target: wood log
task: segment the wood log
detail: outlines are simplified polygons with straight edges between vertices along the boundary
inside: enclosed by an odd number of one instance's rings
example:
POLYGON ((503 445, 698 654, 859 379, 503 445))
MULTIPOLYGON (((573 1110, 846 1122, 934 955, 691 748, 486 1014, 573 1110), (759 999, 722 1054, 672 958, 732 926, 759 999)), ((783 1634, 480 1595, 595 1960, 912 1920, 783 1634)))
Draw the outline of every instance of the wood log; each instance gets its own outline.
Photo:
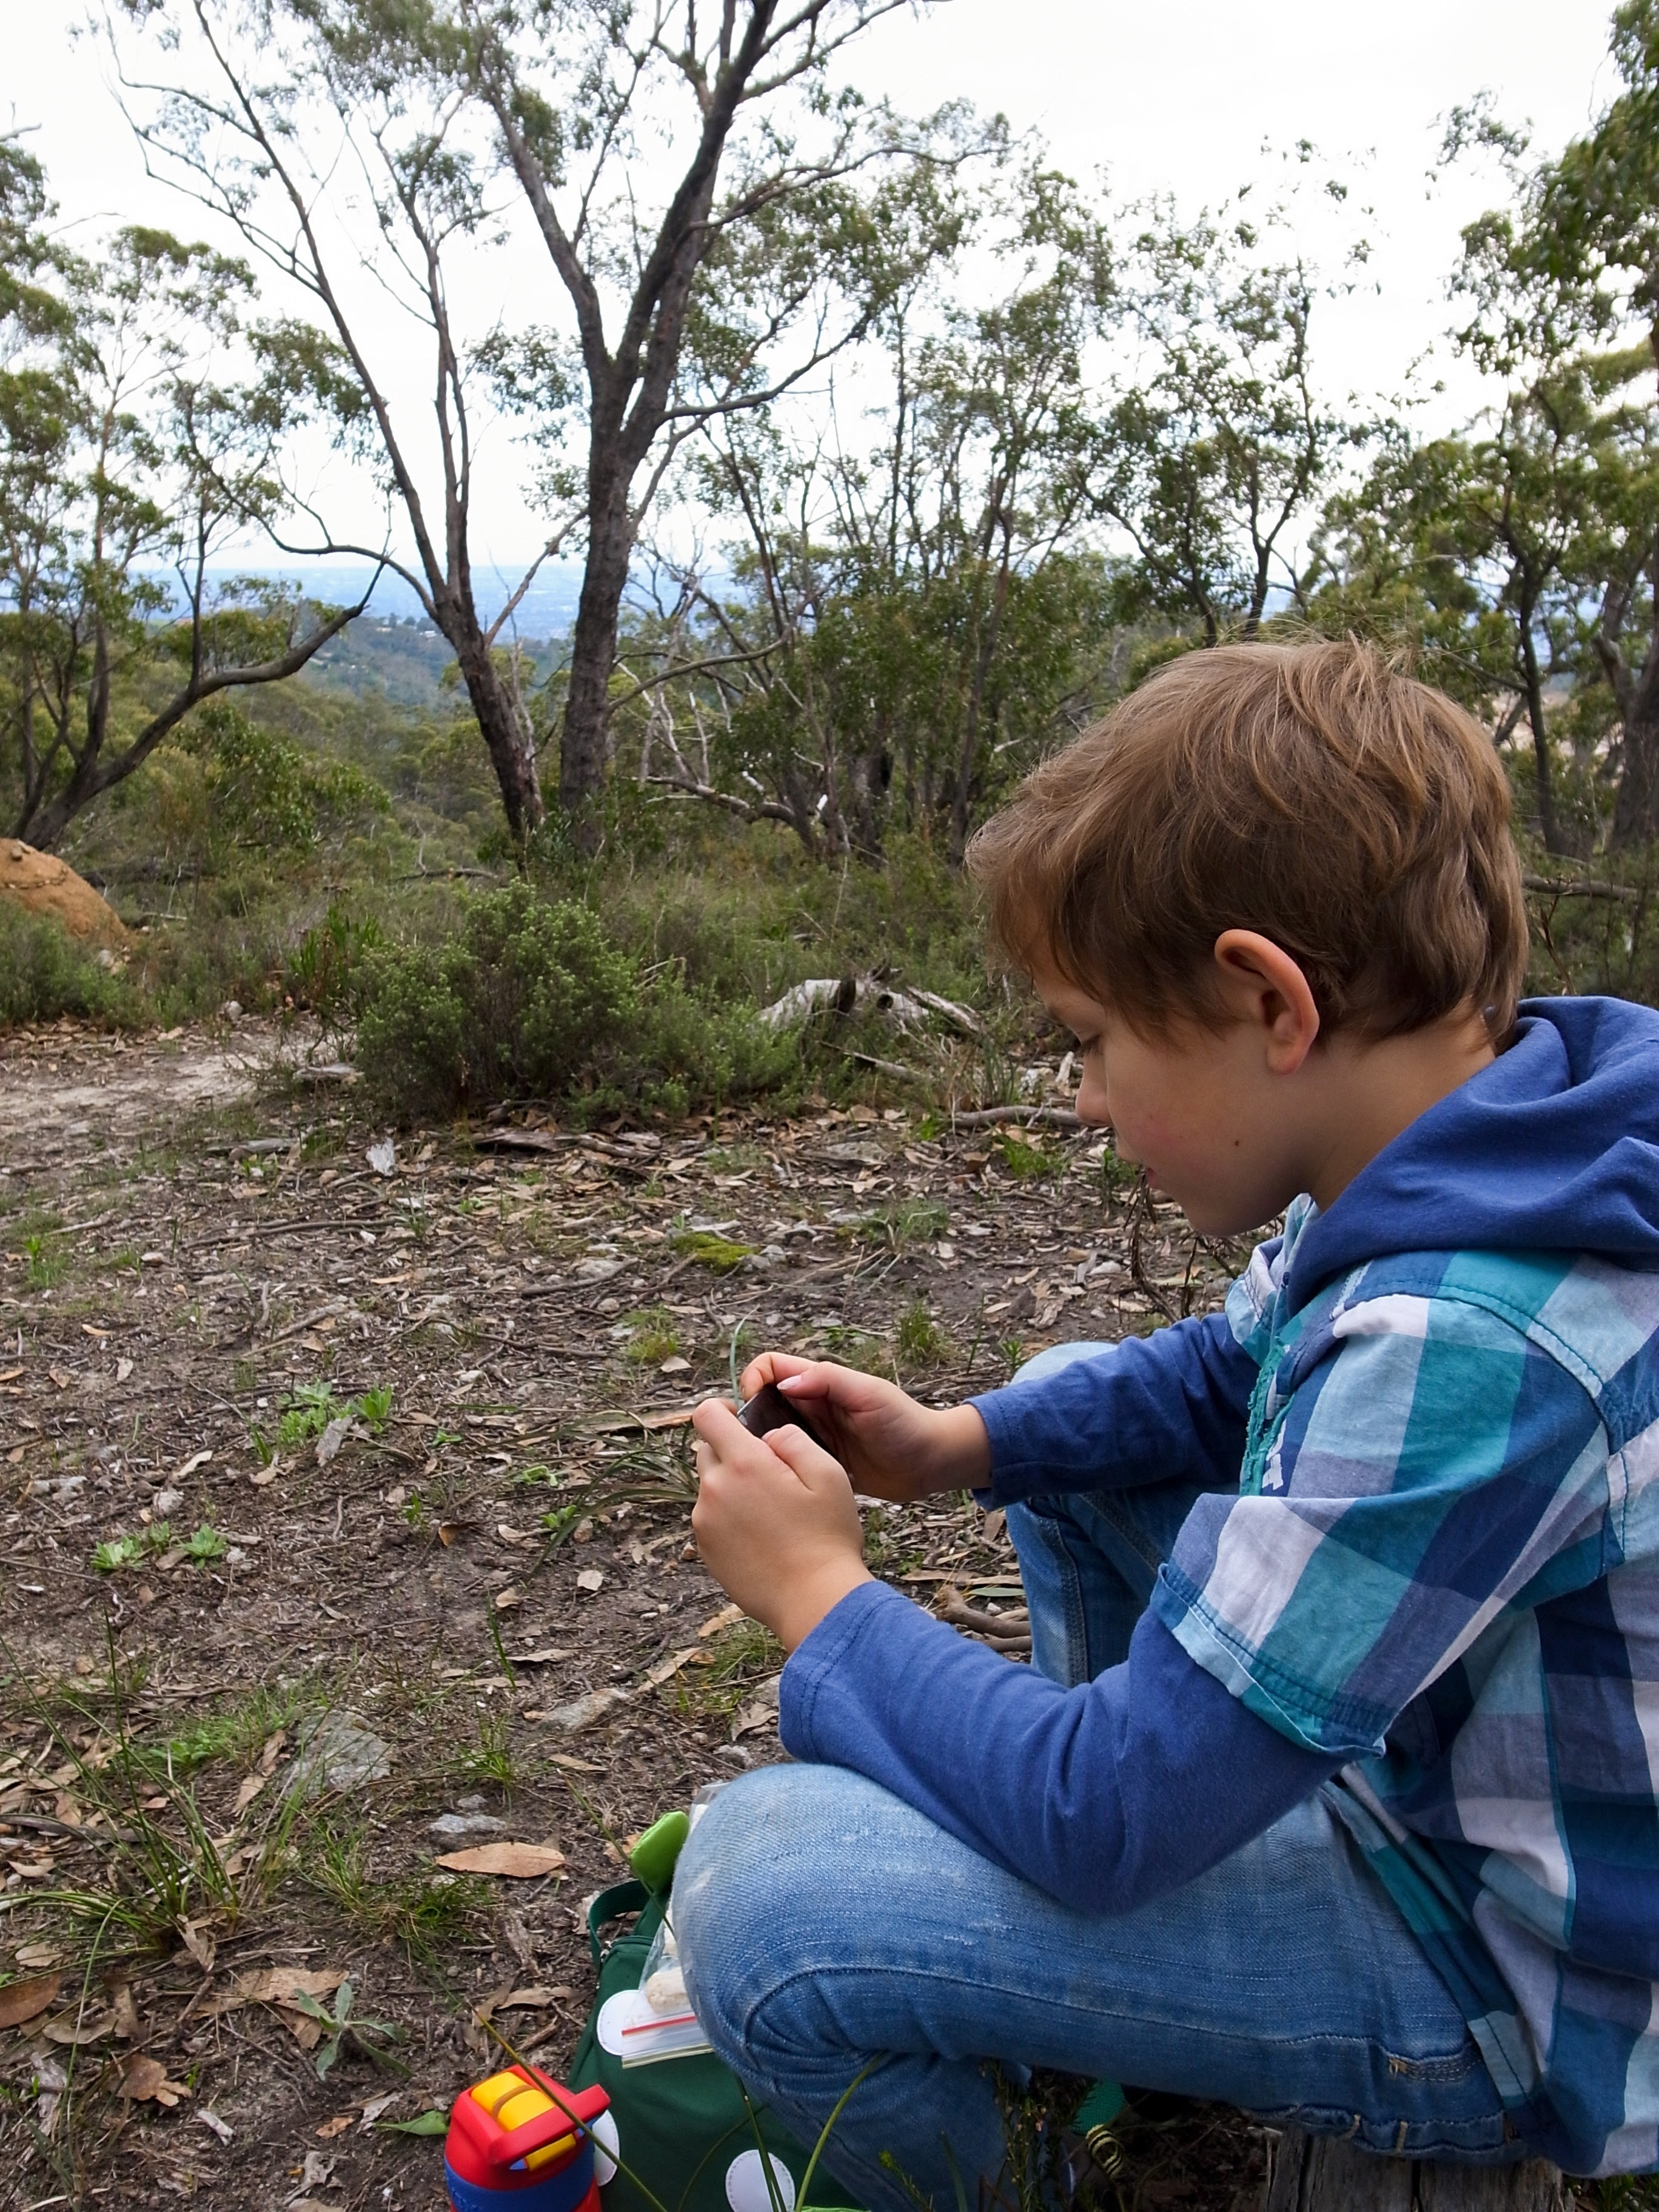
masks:
POLYGON ((1503 2166, 1479 2166, 1373 2154, 1342 2138, 1313 2135, 1295 2128, 1285 2130, 1271 2149, 1261 2212, 1572 2212, 1575 2192, 1558 2168, 1542 2160, 1529 2160, 1503 2166))

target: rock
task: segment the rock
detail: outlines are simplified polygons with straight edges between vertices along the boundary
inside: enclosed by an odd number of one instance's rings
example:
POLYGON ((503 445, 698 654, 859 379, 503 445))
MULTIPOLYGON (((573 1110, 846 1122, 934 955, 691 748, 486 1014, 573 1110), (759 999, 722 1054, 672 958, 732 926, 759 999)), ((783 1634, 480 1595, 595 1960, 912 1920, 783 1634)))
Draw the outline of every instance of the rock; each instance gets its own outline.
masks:
POLYGON ((461 1843, 471 1838, 491 1837, 504 1832, 507 1826, 504 1820, 483 1813, 451 1813, 441 1815, 429 1823, 428 1832, 446 1844, 461 1843))
POLYGON ((629 1692, 620 1686, 611 1686, 596 1690, 565 1705, 543 1711, 538 1717, 548 1725, 568 1734, 579 1733, 628 1701, 629 1692))
POLYGON ((131 935, 113 910, 90 884, 57 856, 41 853, 16 839, 0 840, 0 896, 32 914, 52 916, 76 940, 93 940, 117 948, 131 945, 131 935))
POLYGON ((172 1487, 165 1487, 154 1494, 151 1502, 151 1511, 160 1519, 169 1519, 184 1506, 185 1501, 183 1491, 172 1487))
POLYGON ((234 1025, 242 1018, 243 1009, 239 1001, 232 998, 222 1003, 220 1011, 222 1017, 234 1025))
POLYGON ((331 1790, 349 1789, 391 1772, 391 1747, 368 1729, 360 1716, 343 1710, 307 1719, 300 1727, 301 1752, 289 1766, 281 1790, 283 1797, 313 1798, 331 1790))
POLYGON ((351 1429, 352 1425, 349 1416, 332 1418, 326 1425, 318 1439, 315 1449, 316 1464, 320 1468, 326 1468, 337 1455, 351 1429))

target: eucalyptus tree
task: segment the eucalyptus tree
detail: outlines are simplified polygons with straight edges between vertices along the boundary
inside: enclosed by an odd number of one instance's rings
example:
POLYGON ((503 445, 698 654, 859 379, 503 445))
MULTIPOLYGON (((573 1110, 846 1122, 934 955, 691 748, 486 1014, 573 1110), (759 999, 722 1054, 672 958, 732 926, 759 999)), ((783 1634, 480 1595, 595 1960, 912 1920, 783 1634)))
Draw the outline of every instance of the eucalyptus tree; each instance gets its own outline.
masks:
POLYGON ((869 324, 861 252, 867 182, 894 165, 962 151, 961 118, 910 131, 837 81, 848 46, 907 0, 730 0, 706 10, 646 0, 129 0, 129 12, 171 36, 164 78, 125 70, 131 112, 154 164, 212 207, 304 296, 283 374, 308 374, 342 440, 375 457, 416 550, 399 568, 454 650, 516 837, 532 834, 545 814, 532 712, 503 667, 496 641, 534 574, 528 568, 491 621, 478 606, 472 544, 482 416, 491 405, 516 411, 531 447, 546 536, 538 561, 580 545, 585 563, 560 732, 559 798, 580 815, 602 782, 619 611, 641 526, 678 453, 708 424, 758 410, 821 366, 869 324), (385 327, 389 295, 420 330, 431 387, 418 424, 393 392, 404 337, 385 327), (489 313, 470 328, 460 303, 489 256, 498 276, 489 313))
MULTIPOLYGON (((1540 835, 1550 853, 1578 851, 1596 831, 1594 819, 1571 823, 1563 812, 1555 757, 1559 718, 1546 698, 1553 683, 1582 688, 1585 672, 1595 678, 1592 636, 1607 615, 1607 576, 1624 570, 1615 543, 1626 527, 1620 517, 1654 498, 1650 410, 1629 398, 1639 356, 1575 356, 1513 389, 1467 433, 1417 441, 1399 424, 1383 441, 1367 477, 1330 501, 1306 580, 1313 616, 1326 629, 1355 629, 1410 642, 1433 679, 1492 720, 1503 738, 1524 721, 1530 735, 1540 835)), ((1626 629, 1634 609, 1613 617, 1626 629)))
POLYGON ((222 372, 240 341, 258 342, 246 321, 252 286, 246 267, 158 230, 125 228, 95 258, 72 254, 51 236, 46 180, 38 162, 13 141, 0 141, 0 791, 15 834, 50 848, 84 807, 132 775, 195 708, 218 694, 280 680, 295 672, 362 608, 327 609, 249 581, 216 590, 211 571, 228 542, 280 509, 276 460, 292 426, 291 412, 270 387, 227 383, 222 372))
MULTIPOLYGON (((999 764, 1010 775, 1048 734, 1107 617, 1103 568, 1084 544, 1094 350, 1112 312, 1111 261, 1103 221, 1068 179, 1031 164, 965 194, 926 179, 882 210, 883 304, 846 387, 823 406, 774 409, 765 421, 719 424, 703 440, 696 484, 702 504, 738 528, 720 592, 692 574, 668 665, 642 678, 658 691, 695 668, 709 709, 684 691, 682 713, 712 720, 723 784, 676 757, 662 781, 732 810, 787 820, 812 850, 874 854, 890 815, 960 851, 999 764), (1002 273, 990 297, 973 307, 959 299, 963 252, 977 271, 1002 273)), ((666 641, 656 634, 635 641, 644 666, 666 641)), ((655 708, 665 744, 671 700, 655 708)))
POLYGON ((1595 447, 1594 504, 1566 563, 1575 589, 1587 611, 1574 672, 1579 684, 1604 684, 1615 708, 1613 743, 1620 767, 1610 830, 1615 846, 1633 846, 1659 838, 1659 630, 1653 581, 1659 572, 1659 474, 1654 455, 1659 394, 1659 0, 1630 0, 1613 16, 1612 53, 1621 86, 1591 127, 1553 158, 1535 158, 1524 135, 1505 129, 1482 102, 1454 114, 1447 138, 1449 154, 1478 143, 1499 155, 1513 187, 1510 204, 1492 210, 1467 229, 1457 288, 1469 306, 1459 340, 1484 368, 1523 388, 1577 392, 1595 447), (1639 376, 1650 380, 1645 400, 1634 389, 1639 376))
POLYGON ((1300 256, 1276 259, 1270 250, 1288 218, 1283 207, 1256 209, 1249 191, 1222 209, 1185 222, 1167 197, 1128 210, 1118 259, 1126 352, 1091 460, 1093 507, 1128 544, 1128 605, 1213 645, 1225 637, 1255 638, 1276 592, 1294 600, 1301 592, 1297 532, 1311 522, 1341 451, 1365 434, 1322 401, 1316 378, 1311 335, 1322 283, 1300 256))

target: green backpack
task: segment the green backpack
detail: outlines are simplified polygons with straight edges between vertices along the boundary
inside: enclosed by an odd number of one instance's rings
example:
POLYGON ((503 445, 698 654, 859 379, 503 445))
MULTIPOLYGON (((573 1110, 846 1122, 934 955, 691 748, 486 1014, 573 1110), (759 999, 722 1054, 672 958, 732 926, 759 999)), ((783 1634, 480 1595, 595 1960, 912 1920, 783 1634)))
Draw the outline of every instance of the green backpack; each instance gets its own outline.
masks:
MULTIPOLYGON (((766 2108, 750 2100, 734 2075, 708 2049, 627 2067, 600 2039, 599 2019, 608 2000, 639 1989, 665 1911, 678 1853, 690 1827, 685 1813, 667 1814, 641 1838, 629 1860, 635 1878, 608 1888, 594 1899, 587 1912, 590 1942, 598 1977, 597 1996, 572 2063, 568 2086, 578 2090, 598 2084, 607 2090, 623 2165, 600 2190, 605 2212, 801 2212, 811 2155, 766 2108), (605 1947, 601 1930, 629 1911, 639 1915, 632 1929, 605 1947), (769 2186, 762 2163, 762 2146, 774 2166, 769 2186)), ((1110 2130, 1124 2100, 1116 2083, 1094 2083, 1073 2124, 1105 2176, 1115 2171, 1117 2151, 1110 2130)), ((811 2206, 836 2206, 839 2187, 820 2161, 811 2169, 811 2206)))
MULTIPOLYGON (((708 2050, 627 2067, 599 2040, 599 2016, 608 1998, 638 1987, 667 1901, 667 1886, 655 1891, 638 1878, 611 1887, 594 1899, 588 1913, 590 1940, 599 1978, 595 2002, 572 2063, 568 2081, 574 2089, 599 2084, 608 2092, 624 2166, 600 2191, 605 2212, 657 2212, 629 2177, 629 2172, 655 2196, 665 2212, 775 2212, 798 2206, 811 2155, 764 2106, 751 2103, 732 2072, 708 2050), (608 1923, 629 1911, 640 1914, 632 1929, 605 1947, 600 1933, 608 1923), (774 2200, 759 2160, 762 2144, 774 2162, 774 2200)), ((836 2185, 819 2162, 812 2178, 812 2203, 820 2207, 837 2203, 836 2185)))

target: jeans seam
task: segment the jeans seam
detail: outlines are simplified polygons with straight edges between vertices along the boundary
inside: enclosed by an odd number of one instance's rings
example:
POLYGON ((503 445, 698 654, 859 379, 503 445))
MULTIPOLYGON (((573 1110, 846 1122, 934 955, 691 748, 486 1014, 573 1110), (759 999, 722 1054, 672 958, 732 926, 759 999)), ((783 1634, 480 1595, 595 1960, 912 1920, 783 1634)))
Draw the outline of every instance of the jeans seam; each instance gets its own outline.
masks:
MULTIPOLYGON (((1024 2001, 1032 1994, 1024 1989, 998 1989, 980 1978, 909 1965, 849 1964, 830 1961, 797 1967, 787 1978, 758 1993, 744 2010, 739 2041, 745 2054, 753 2053, 752 2036, 766 2008, 788 1997, 798 1986, 832 1984, 838 1978, 862 1981, 878 1978, 921 1982, 939 1988, 967 1991, 994 2001, 1000 1996, 1024 2001)), ((1265 2048, 1276 2052, 1298 2052, 1321 2046, 1368 2051, 1382 2058, 1394 2078, 1407 2078, 1407 2068, 1419 2078, 1436 2078, 1427 2069, 1458 2066, 1462 2075, 1483 2071, 1484 2063, 1473 2045, 1467 2065, 1463 2051, 1400 2062, 1381 2040, 1365 2033, 1323 2029, 1316 2032, 1267 2039, 1265 2048)), ((1182 2018, 1160 2015, 1144 2005, 1132 2011, 1075 2002, 1057 1996, 1048 2001, 1053 2011, 1118 2023, 1128 2027, 1152 2026, 1176 2034, 1189 2029, 1193 2023, 1182 2018)), ((1204 2031, 1208 2038, 1220 2044, 1253 2049, 1265 2046, 1261 2032, 1212 2028, 1204 2031)), ((966 2053, 960 2063, 995 2057, 996 2053, 966 2053)), ((1492 2117, 1501 2117, 1501 2100, 1492 2117)))

